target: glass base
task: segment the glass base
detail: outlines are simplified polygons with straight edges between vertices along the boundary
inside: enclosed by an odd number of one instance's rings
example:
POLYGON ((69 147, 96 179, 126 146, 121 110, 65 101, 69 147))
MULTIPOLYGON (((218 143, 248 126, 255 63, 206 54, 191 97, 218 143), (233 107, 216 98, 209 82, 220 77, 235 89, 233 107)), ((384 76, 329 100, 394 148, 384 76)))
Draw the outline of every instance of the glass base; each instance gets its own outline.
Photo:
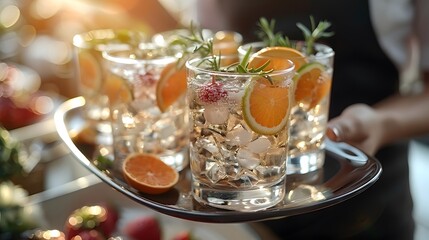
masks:
POLYGON ((323 167, 325 160, 325 153, 324 148, 320 150, 311 152, 303 153, 299 155, 291 156, 288 157, 286 171, 287 175, 296 174, 305 174, 319 169, 323 167))
POLYGON ((240 190, 236 189, 216 189, 194 180, 192 186, 192 190, 195 200, 203 204, 218 208, 244 212, 253 212, 267 209, 282 201, 285 195, 285 182, 283 178, 281 181, 271 186, 261 187, 253 189, 240 190))
POLYGON ((189 163, 189 150, 188 148, 184 148, 183 150, 174 154, 159 155, 159 156, 163 162, 164 162, 168 165, 174 168, 178 171, 180 171, 187 167, 189 163))

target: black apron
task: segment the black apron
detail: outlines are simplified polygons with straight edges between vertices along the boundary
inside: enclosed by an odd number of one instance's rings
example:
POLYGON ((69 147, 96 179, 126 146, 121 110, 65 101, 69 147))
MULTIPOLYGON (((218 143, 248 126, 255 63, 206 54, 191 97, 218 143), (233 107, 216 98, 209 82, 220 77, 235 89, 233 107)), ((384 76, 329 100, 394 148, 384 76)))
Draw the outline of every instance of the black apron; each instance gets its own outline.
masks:
MULTIPOLYGON (((332 47, 335 51, 334 72, 331 99, 330 117, 338 116, 348 106, 355 103, 365 103, 371 105, 398 91, 399 81, 398 71, 383 51, 378 42, 371 23, 368 2, 360 0, 337 1, 333 0, 303 0, 297 1, 275 0, 204 0, 198 1, 199 17, 203 26, 216 30, 234 30, 240 32, 246 42, 256 41, 257 22, 261 16, 276 20, 277 30, 287 35, 291 39, 303 39, 302 31, 295 26, 298 21, 310 27, 309 15, 313 15, 316 21, 327 20, 332 23, 331 31, 335 32, 335 36, 319 41, 332 47), (204 12, 211 10, 204 7, 204 2, 213 1, 220 10, 216 19, 208 20, 204 12)), ((408 142, 390 145, 380 150, 376 156, 381 162, 383 167, 382 176, 372 187, 355 197, 337 205, 321 210, 306 214, 275 220, 262 222, 282 239, 396 239, 407 240, 413 238, 414 224, 412 217, 412 200, 410 195, 408 173, 408 142)))

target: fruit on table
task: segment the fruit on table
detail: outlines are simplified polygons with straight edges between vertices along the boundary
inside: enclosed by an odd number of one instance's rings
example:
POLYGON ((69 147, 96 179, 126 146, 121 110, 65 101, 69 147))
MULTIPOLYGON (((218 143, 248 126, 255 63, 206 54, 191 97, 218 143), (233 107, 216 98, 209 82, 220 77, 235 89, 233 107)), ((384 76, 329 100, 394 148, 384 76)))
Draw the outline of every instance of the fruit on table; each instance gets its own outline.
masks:
POLYGON ((26 104, 25 106, 17 106, 11 98, 0 97, 0 125, 9 130, 15 129, 21 127, 34 123, 41 119, 44 115, 39 113, 32 108, 30 104, 26 104))
POLYGON ((70 239, 73 240, 104 240, 106 239, 103 234, 96 230, 83 230, 83 231, 79 233, 70 239))
POLYGON ((115 208, 111 206, 107 205, 94 205, 92 206, 84 206, 80 208, 75 210, 68 218, 65 225, 65 231, 66 239, 71 239, 78 235, 84 234, 84 236, 89 237, 93 236, 96 238, 88 238, 91 239, 98 239, 98 234, 91 233, 92 230, 97 231, 104 238, 110 237, 116 228, 117 222, 119 218, 119 214, 115 208))
POLYGON ((129 222, 124 228, 124 233, 128 237, 133 240, 139 240, 143 239, 148 240, 160 240, 162 236, 162 234, 160 224, 157 218, 151 215, 147 216, 145 216, 137 218, 129 222))
POLYGON ((184 231, 180 232, 175 235, 174 236, 172 240, 191 240, 195 239, 190 231, 184 231))
POLYGON ((172 188, 178 181, 179 175, 177 171, 162 161, 161 159, 154 155, 141 153, 137 153, 129 156, 125 159, 122 168, 124 177, 130 186, 142 192, 150 194, 160 194, 165 192, 172 188))

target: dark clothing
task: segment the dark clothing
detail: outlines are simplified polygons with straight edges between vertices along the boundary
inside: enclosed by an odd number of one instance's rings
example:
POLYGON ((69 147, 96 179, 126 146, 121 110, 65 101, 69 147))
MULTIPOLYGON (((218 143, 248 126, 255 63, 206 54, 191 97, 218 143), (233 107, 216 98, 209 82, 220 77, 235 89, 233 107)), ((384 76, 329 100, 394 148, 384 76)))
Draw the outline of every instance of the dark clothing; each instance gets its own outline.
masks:
MULTIPOLYGON (((335 52, 333 83, 331 97, 330 117, 338 116, 347 106, 356 103, 364 103, 371 105, 398 91, 399 81, 398 71, 383 51, 378 42, 371 22, 368 2, 359 0, 340 1, 330 0, 304 0, 296 1, 274 0, 259 1, 255 0, 218 0, 217 5, 221 10, 221 16, 217 16, 220 21, 212 20, 205 26, 204 15, 200 15, 202 26, 216 30, 234 30, 242 33, 245 42, 251 42, 256 40, 257 23, 260 17, 276 20, 277 29, 292 39, 304 39, 301 30, 295 25, 298 21, 310 27, 310 14, 314 17, 316 23, 321 20, 327 20, 332 23, 331 31, 335 32, 335 36, 319 41, 332 47, 335 52)), ((383 172, 380 179, 368 190, 351 199, 332 207, 307 214, 290 217, 283 219, 263 222, 282 239, 396 239, 407 240, 413 238, 414 225, 412 217, 412 201, 409 188, 408 169, 408 143, 398 143, 380 150, 376 156, 382 164, 383 172)), ((201 8, 200 12, 206 11, 201 8)))

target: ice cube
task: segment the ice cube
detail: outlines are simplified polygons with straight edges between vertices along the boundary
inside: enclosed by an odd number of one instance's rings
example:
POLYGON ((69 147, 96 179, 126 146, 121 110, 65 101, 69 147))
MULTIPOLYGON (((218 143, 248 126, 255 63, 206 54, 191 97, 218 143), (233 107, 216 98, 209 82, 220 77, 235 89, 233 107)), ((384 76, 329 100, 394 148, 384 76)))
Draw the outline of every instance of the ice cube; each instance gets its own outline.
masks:
POLYGON ((271 142, 265 137, 261 137, 251 142, 247 145, 247 148, 254 153, 262 153, 268 150, 271 144, 271 142))
POLYGON ((228 140, 228 144, 233 145, 245 146, 250 143, 250 142, 252 139, 252 133, 243 128, 240 124, 239 126, 227 133, 226 137, 229 141, 228 140))
POLYGON ((203 148, 210 152, 210 153, 215 154, 219 152, 219 150, 215 144, 211 142, 208 142, 210 143, 204 145, 203 148))
POLYGON ((227 106, 225 105, 210 104, 205 106, 204 115, 204 116, 206 120, 209 124, 216 124, 216 125, 225 123, 228 119, 229 115, 229 110, 227 106))
POLYGON ((213 163, 209 165, 211 166, 206 166, 207 171, 206 174, 207 178, 213 183, 215 183, 225 178, 226 176, 225 170, 223 167, 216 163, 212 162, 213 163))
POLYGON ((240 90, 236 91, 232 91, 228 92, 228 99, 230 103, 234 104, 241 103, 243 95, 244 95, 244 90, 240 90))
POLYGON ((158 132, 159 137, 160 139, 164 139, 174 135, 176 128, 174 124, 170 119, 166 118, 165 119, 161 119, 155 123, 154 128, 156 132, 158 132))
POLYGON ((248 169, 253 169, 259 165, 260 163, 260 158, 258 154, 253 153, 250 151, 246 149, 240 149, 237 154, 237 160, 241 167, 248 169))

